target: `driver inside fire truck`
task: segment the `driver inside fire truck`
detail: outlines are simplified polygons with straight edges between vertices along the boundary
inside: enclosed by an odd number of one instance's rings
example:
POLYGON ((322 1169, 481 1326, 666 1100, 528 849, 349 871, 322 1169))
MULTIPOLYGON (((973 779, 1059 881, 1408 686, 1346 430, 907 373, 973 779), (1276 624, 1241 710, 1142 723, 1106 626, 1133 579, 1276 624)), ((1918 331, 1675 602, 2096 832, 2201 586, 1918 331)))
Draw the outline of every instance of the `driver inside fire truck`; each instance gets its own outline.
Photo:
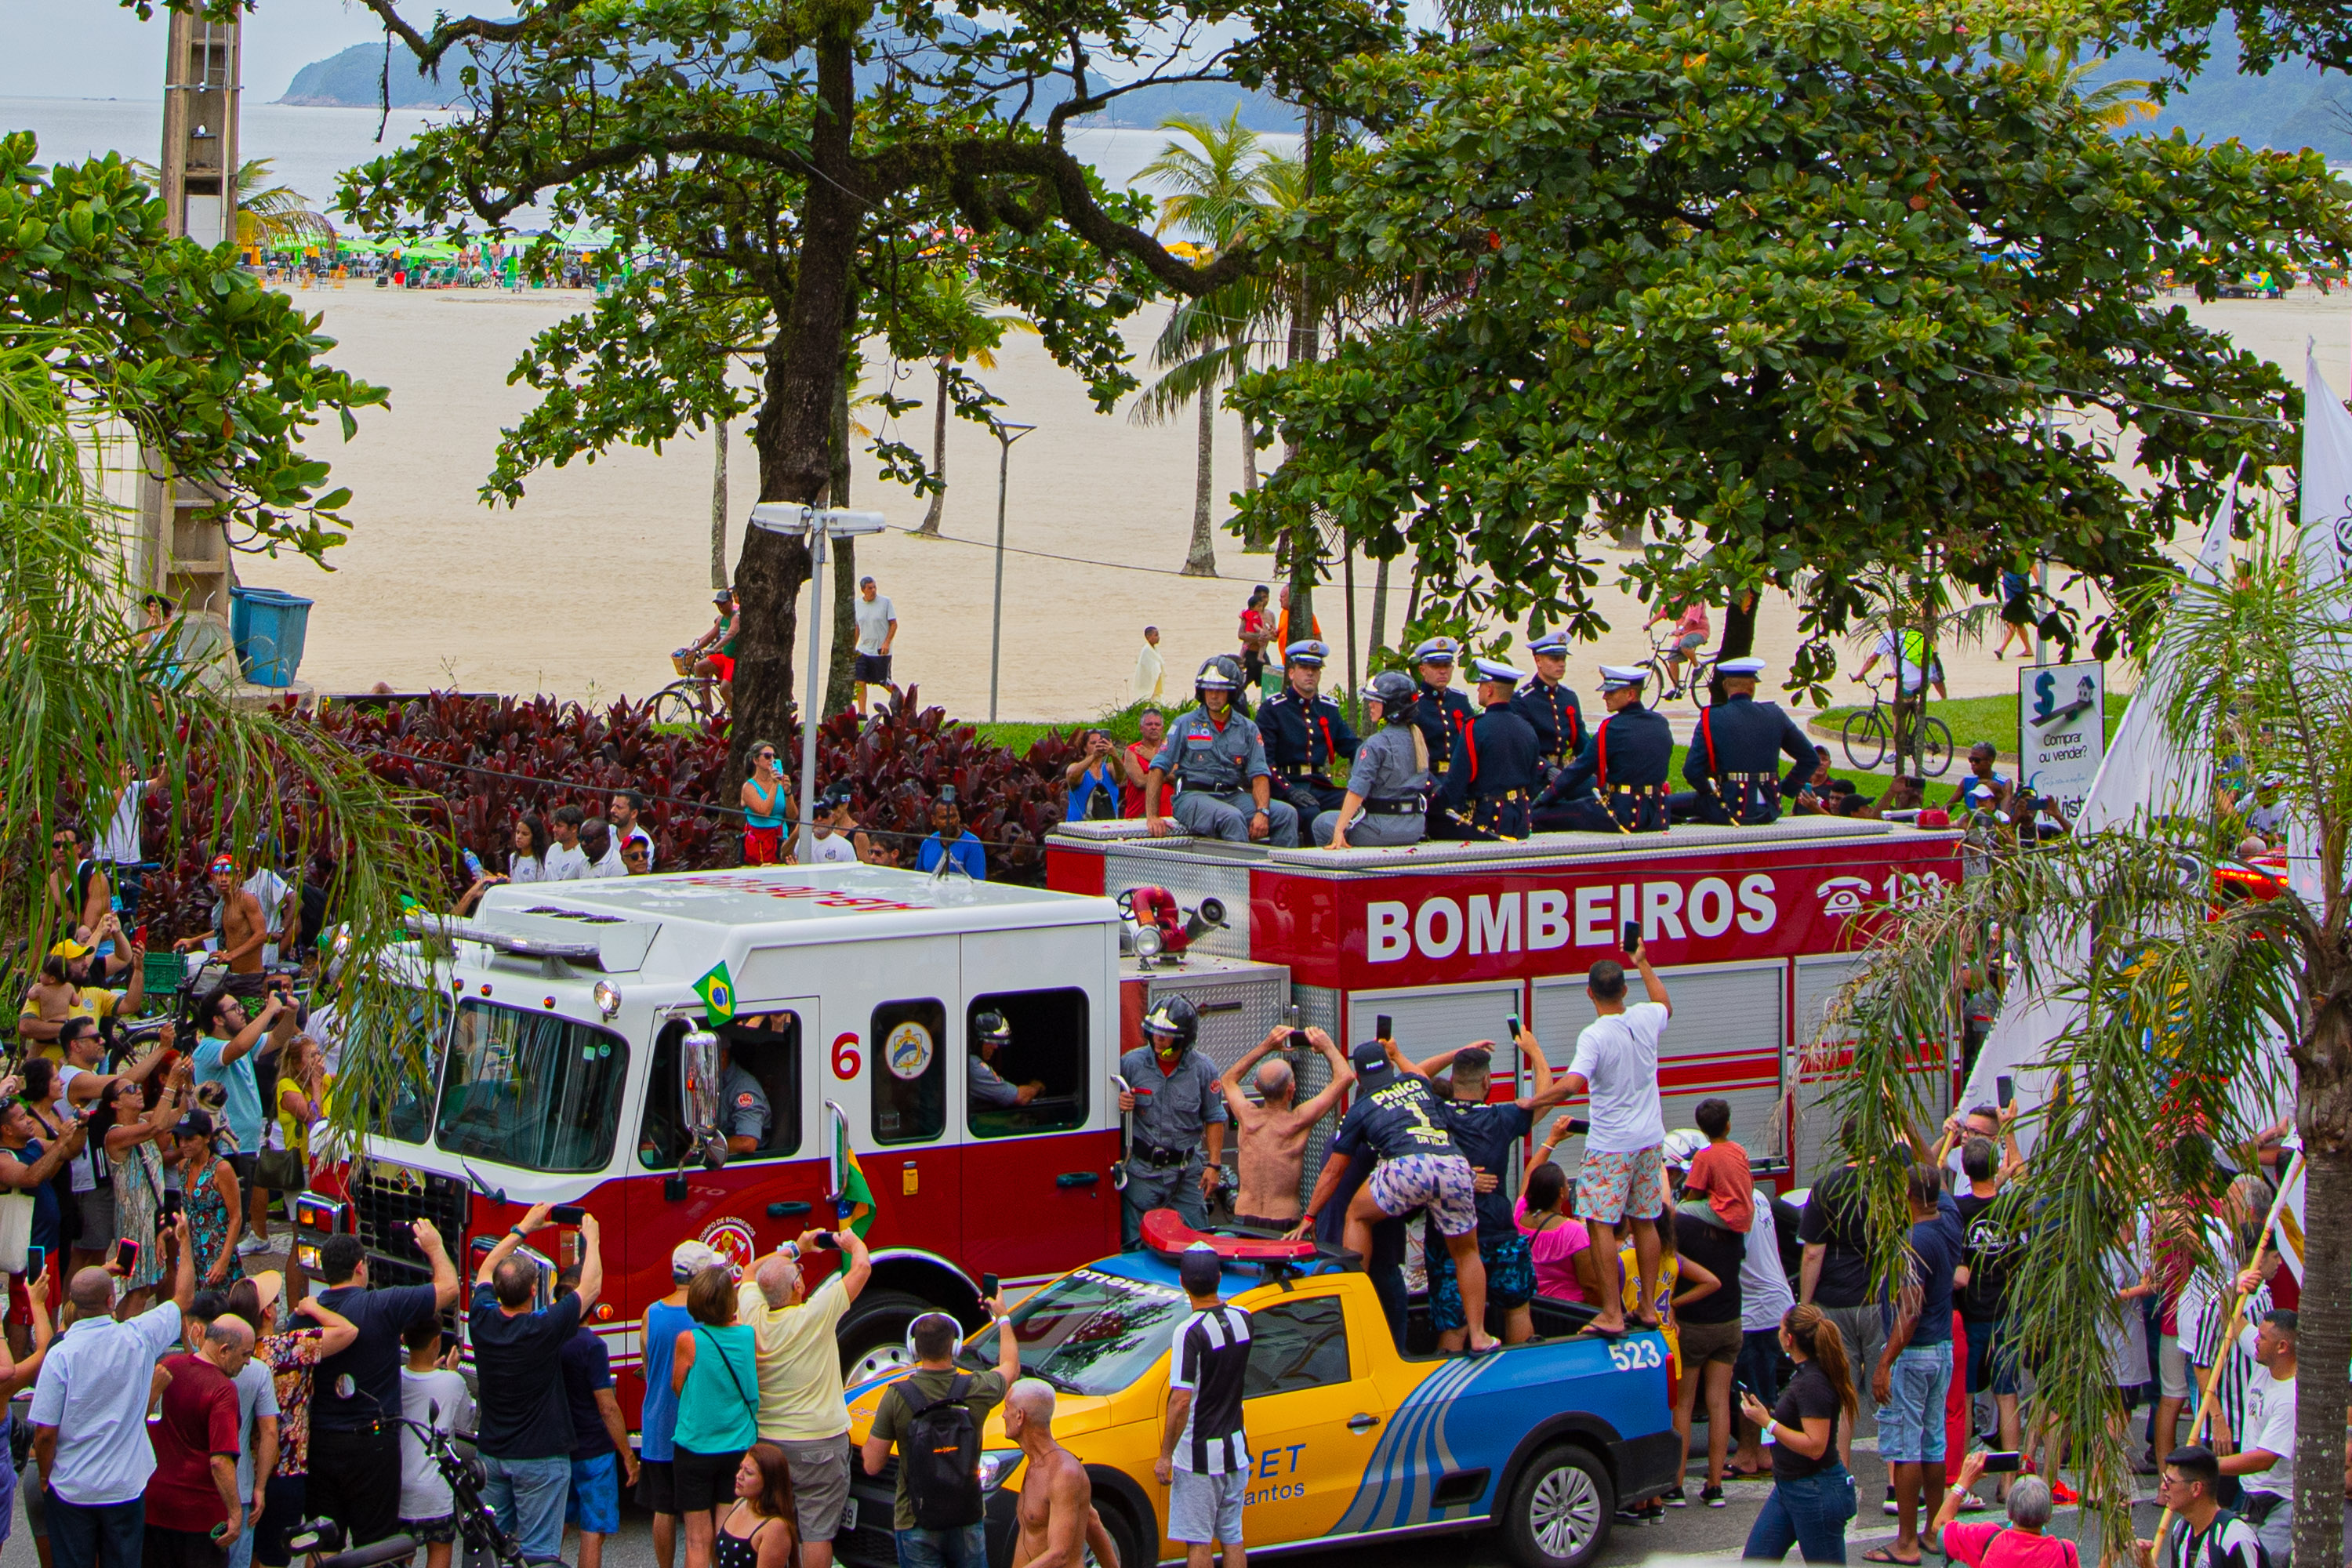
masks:
MULTIPOLYGON (((801 1028, 797 1015, 787 1011, 740 1016, 719 1026, 722 1120, 730 1156, 780 1157, 797 1152, 801 1122, 798 1059, 801 1028)), ((699 1020, 671 1019, 657 1039, 638 1158, 646 1169, 668 1170, 688 1155, 692 1136, 677 1101, 678 1054, 683 1036, 699 1020)))

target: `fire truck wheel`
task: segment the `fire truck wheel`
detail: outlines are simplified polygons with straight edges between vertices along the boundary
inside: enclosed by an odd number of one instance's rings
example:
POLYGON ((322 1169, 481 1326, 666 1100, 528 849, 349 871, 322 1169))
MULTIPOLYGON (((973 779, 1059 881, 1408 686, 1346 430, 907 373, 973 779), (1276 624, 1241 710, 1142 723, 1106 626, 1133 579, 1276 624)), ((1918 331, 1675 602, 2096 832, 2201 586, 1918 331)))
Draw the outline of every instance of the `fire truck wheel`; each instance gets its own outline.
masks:
POLYGON ((1595 1559, 1607 1541, 1615 1509, 1615 1489, 1603 1462, 1588 1449, 1570 1444, 1559 1444, 1538 1454, 1522 1471, 1512 1489, 1503 1523, 1512 1562, 1519 1568, 1581 1568, 1595 1559))
POLYGON ((931 1303, 904 1291, 886 1290, 863 1293, 838 1330, 845 1384, 854 1386, 914 1364, 905 1342, 915 1318, 932 1309, 931 1303))

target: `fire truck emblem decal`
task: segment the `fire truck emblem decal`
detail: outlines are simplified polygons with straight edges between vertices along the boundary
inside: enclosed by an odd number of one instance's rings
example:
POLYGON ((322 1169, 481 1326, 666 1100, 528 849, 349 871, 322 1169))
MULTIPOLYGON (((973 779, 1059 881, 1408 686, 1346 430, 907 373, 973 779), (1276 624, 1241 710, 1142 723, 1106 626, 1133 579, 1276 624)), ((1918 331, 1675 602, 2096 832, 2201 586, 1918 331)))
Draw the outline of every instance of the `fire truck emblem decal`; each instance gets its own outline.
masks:
POLYGON ((740 1277, 748 1275, 756 1261, 757 1248, 753 1232, 747 1223, 732 1216, 725 1216, 714 1221, 702 1231, 699 1239, 730 1263, 740 1277))
POLYGON ((1816 890, 1824 900, 1823 910, 1825 914, 1845 916, 1859 914, 1863 908, 1863 899, 1873 892, 1873 885, 1866 879, 1847 876, 1826 879, 1816 890))
POLYGON ((899 1024, 887 1037, 884 1047, 885 1060, 891 1073, 899 1079, 911 1081, 920 1078, 933 1060, 934 1044, 930 1031, 919 1022, 910 1020, 899 1024))

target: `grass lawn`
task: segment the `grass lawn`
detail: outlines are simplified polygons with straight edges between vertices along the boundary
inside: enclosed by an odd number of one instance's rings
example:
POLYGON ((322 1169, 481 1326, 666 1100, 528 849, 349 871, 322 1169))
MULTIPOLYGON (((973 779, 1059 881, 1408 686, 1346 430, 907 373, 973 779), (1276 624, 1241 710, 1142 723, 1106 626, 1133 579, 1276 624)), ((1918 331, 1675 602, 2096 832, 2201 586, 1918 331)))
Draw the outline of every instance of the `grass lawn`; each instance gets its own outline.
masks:
MULTIPOLYGON (((1940 702, 1930 700, 1927 711, 1949 727, 1957 752, 1963 753, 1977 740, 1988 740, 1999 747, 2003 759, 2015 760, 2019 729, 2017 697, 2011 693, 1996 696, 1961 699, 1940 702)), ((2105 694, 2105 733, 2111 742, 2132 695, 2109 689, 2105 694)), ((1833 730, 1842 725, 1848 715, 1866 709, 1866 705, 1834 708, 1806 716, 1833 730)), ((1843 762, 1843 750, 1835 741, 1829 741, 1833 755, 1843 762)))

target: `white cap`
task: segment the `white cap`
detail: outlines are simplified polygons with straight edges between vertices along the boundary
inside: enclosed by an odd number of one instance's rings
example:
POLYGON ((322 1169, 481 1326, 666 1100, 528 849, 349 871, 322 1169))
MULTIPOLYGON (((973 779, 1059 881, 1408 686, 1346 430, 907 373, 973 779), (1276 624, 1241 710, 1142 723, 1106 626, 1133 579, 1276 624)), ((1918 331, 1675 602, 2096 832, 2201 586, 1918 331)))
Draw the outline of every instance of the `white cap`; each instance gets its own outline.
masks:
POLYGON ((1754 678, 1761 675, 1766 667, 1766 661, 1762 658, 1748 657, 1720 661, 1717 667, 1718 672, 1723 676, 1754 678))
POLYGON ((671 1252, 672 1275, 675 1282, 684 1282, 709 1267, 726 1267, 726 1260, 715 1250, 701 1241, 689 1239, 677 1244, 671 1252))
POLYGON ((1435 662, 1453 663, 1456 658, 1456 650, 1452 639, 1441 636, 1427 639, 1413 647, 1411 657, 1414 663, 1435 662))
POLYGON ((1647 669, 1642 667, 1604 666, 1600 666, 1602 691, 1606 692, 1643 685, 1647 677, 1647 669))
POLYGON ((1708 1141, 1703 1133, 1694 1129, 1679 1129, 1667 1133, 1664 1141, 1662 1156, 1664 1164, 1669 1168, 1687 1169, 1696 1153, 1707 1147, 1708 1141))
POLYGON ((1526 678, 1521 672, 1504 661, 1481 658, 1472 660, 1481 681, 1503 681, 1516 684, 1526 678))

